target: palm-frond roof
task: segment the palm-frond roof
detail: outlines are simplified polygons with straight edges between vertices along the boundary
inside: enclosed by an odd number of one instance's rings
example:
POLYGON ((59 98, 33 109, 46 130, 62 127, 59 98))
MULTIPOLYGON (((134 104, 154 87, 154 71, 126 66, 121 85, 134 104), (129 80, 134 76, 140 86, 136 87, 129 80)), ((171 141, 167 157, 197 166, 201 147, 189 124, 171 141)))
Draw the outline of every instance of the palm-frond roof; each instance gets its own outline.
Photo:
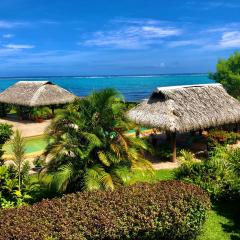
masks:
POLYGON ((174 132, 184 132, 203 129, 229 124, 240 123, 240 102, 227 93, 221 84, 201 84, 199 85, 176 86, 170 87, 159 87, 153 92, 149 99, 144 101, 128 112, 128 117, 137 123, 146 126, 155 127, 165 131, 174 132))
POLYGON ((0 94, 0 103, 15 104, 13 105, 27 106, 31 107, 38 106, 43 106, 60 104, 64 104, 73 101, 76 97, 75 95, 64 89, 48 81, 20 81, 15 84, 11 86, 1 93, 0 94))

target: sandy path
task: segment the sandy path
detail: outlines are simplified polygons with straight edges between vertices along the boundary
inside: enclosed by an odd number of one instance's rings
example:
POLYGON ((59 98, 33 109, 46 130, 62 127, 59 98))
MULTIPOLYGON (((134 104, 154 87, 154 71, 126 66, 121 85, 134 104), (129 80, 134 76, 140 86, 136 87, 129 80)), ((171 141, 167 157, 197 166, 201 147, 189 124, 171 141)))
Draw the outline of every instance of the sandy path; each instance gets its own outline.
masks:
POLYGON ((6 123, 13 126, 13 128, 14 132, 17 128, 20 131, 23 137, 30 137, 35 136, 42 135, 47 127, 50 125, 51 121, 52 120, 46 120, 41 123, 37 123, 32 121, 22 121, 14 119, 0 119, 0 123, 6 123))

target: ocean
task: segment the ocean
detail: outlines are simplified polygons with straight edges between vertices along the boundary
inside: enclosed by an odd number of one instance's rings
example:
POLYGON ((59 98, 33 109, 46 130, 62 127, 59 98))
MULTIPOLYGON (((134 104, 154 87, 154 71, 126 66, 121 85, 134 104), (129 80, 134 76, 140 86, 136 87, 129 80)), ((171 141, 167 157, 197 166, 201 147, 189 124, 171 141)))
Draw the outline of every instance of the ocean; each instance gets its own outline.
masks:
POLYGON ((138 76, 103 76, 81 77, 38 77, 4 78, 0 78, 0 92, 1 92, 18 81, 38 81, 47 80, 59 85, 64 88, 70 91, 78 96, 84 96, 88 95, 91 91, 96 90, 107 88, 115 88, 124 96, 125 100, 130 101, 140 101, 148 97, 156 87, 184 85, 198 84, 213 83, 212 79, 209 79, 207 74, 182 74, 180 75, 160 75, 138 76))

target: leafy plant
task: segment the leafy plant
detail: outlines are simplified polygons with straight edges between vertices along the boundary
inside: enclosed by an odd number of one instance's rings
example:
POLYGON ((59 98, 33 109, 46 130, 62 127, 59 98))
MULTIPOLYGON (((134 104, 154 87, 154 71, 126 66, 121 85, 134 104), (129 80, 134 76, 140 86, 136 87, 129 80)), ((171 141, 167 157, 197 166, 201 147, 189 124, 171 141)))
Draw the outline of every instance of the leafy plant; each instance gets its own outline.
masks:
POLYGON ((5 143, 9 140, 13 132, 12 128, 13 127, 7 124, 0 124, 0 165, 4 164, 3 163, 3 161, 2 157, 4 153, 4 150, 3 152, 2 148, 4 144, 5 143))
POLYGON ((29 167, 27 163, 23 166, 22 170, 21 175, 22 182, 21 180, 21 191, 19 191, 19 180, 16 168, 15 166, 0 166, 0 208, 9 208, 21 206, 31 201, 32 199, 32 193, 35 187, 35 186, 31 185, 29 181, 29 174, 28 176, 29 167))
POLYGON ((35 158, 33 162, 36 168, 40 168, 44 166, 44 159, 40 156, 39 156, 35 158))
POLYGON ((125 106, 121 100, 121 96, 113 89, 105 89, 105 90, 94 92, 86 98, 77 100, 73 103, 56 118, 48 130, 49 142, 44 156, 50 156, 50 160, 47 167, 48 173, 52 175, 52 180, 50 185, 51 189, 58 192, 82 190, 108 189, 112 189, 124 183, 123 177, 126 167, 131 170, 140 169, 151 169, 151 165, 148 161, 144 159, 144 151, 148 151, 148 145, 142 139, 127 136, 123 134, 133 126, 126 118, 124 110, 125 106))
POLYGON ((9 140, 13 132, 12 128, 13 127, 7 124, 0 124, 0 145, 2 145, 9 140))
POLYGON ((31 117, 33 120, 37 120, 41 118, 42 119, 48 117, 51 113, 50 114, 50 109, 46 107, 35 107, 31 109, 31 114, 30 112, 31 117))
POLYGON ((228 149, 226 146, 219 146, 211 153, 211 157, 209 159, 202 161, 191 160, 187 161, 183 161, 180 167, 175 170, 175 174, 178 179, 181 179, 189 183, 193 183, 198 185, 209 192, 213 199, 218 199, 222 198, 229 199, 236 198, 240 197, 240 193, 239 166, 240 159, 239 150, 228 149))
POLYGON ((44 239, 89 240, 108 239, 115 240, 119 239, 139 240, 143 239, 148 240, 163 239, 167 240, 194 239, 199 232, 205 219, 206 213, 210 206, 209 198, 207 194, 197 186, 185 184, 178 181, 164 181, 156 184, 149 184, 145 183, 133 185, 129 187, 121 187, 114 191, 99 191, 79 193, 66 195, 62 199, 45 200, 33 206, 25 207, 18 209, 5 210, 0 212, 0 230, 0 239, 23 239, 25 240, 44 239))

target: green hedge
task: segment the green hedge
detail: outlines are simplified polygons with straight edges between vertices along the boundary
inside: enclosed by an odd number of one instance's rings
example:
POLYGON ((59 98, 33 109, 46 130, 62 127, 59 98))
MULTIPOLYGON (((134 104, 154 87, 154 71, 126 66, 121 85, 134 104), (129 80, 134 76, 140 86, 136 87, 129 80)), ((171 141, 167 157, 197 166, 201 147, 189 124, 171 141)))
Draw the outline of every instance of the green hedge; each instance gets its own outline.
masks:
POLYGON ((197 186, 183 183, 179 181, 163 181, 156 184, 150 184, 144 183, 133 185, 129 187, 121 187, 114 191, 99 191, 79 193, 66 195, 62 199, 45 200, 32 206, 25 206, 17 209, 1 210, 0 215, 0 239, 5 240, 16 239, 20 240, 37 239, 43 239, 47 240, 54 239, 67 239, 71 240, 96 239, 133 239, 137 240, 144 239, 172 239, 194 239, 198 233, 205 218, 206 211, 210 204, 208 195, 197 186))

